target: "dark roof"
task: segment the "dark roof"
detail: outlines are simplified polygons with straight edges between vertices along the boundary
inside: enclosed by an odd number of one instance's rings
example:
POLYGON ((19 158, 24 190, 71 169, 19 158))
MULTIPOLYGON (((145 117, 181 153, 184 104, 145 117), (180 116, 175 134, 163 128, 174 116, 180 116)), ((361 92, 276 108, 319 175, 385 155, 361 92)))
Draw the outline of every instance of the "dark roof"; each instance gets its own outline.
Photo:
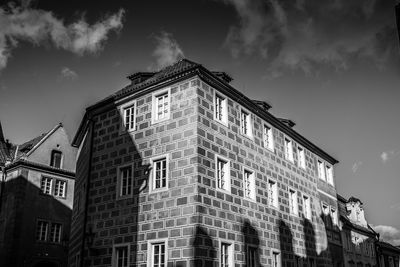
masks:
POLYGON ((388 249, 395 251, 399 254, 400 254, 400 248, 398 246, 394 246, 391 244, 387 242, 381 241, 379 241, 379 246, 383 248, 388 249))
POLYGON ((358 202, 362 205, 363 204, 360 199, 357 198, 352 196, 352 197, 349 198, 348 202, 358 202))
POLYGON ((0 165, 5 164, 5 163, 9 158, 9 144, 5 141, 3 132, 1 124, 1 121, 0 123, 0 165))
POLYGON ((283 118, 278 118, 281 122, 292 128, 293 127, 297 124, 296 123, 289 119, 283 118))
POLYGON ((13 168, 21 165, 34 168, 38 168, 50 172, 63 175, 70 176, 70 178, 75 178, 75 172, 63 169, 58 168, 43 164, 35 162, 30 161, 22 158, 19 159, 13 162, 6 167, 6 169, 11 169, 13 168))
POLYGON ((27 153, 37 144, 48 134, 46 133, 44 133, 18 146, 18 152, 21 153, 25 154, 27 153))

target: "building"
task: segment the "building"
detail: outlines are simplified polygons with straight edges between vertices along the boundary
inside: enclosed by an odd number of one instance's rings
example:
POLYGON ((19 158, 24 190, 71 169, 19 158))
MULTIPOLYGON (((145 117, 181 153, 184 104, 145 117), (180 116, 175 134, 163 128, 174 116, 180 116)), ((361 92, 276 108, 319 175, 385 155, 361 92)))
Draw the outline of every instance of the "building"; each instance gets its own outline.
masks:
POLYGON ((379 257, 379 267, 396 267, 400 266, 400 248, 394 246, 386 242, 380 241, 378 242, 377 243, 377 250, 379 257))
POLYGON ((378 241, 378 235, 367 222, 365 216, 362 202, 357 198, 351 197, 347 200, 338 194, 338 199, 340 218, 342 225, 342 229, 341 233, 342 237, 344 261, 344 266, 363 266, 367 267, 378 266, 376 248, 376 244, 378 241))
POLYGON ((0 266, 4 267, 25 266, 51 266, 58 267, 67 266, 68 246, 72 208, 75 171, 76 149, 71 146, 64 128, 60 123, 50 131, 18 146, 12 145, 4 141, 4 137, 0 128, 0 157, 3 161, 0 203, 0 266))
POLYGON ((109 97, 87 108, 72 145, 78 147, 76 184, 69 256, 69 266, 217 266, 285 266, 332 266, 342 261, 333 259, 337 250, 341 253, 340 238, 337 234, 338 212, 334 176, 335 159, 294 130, 292 121, 275 117, 268 110, 272 107, 265 102, 251 100, 231 85, 232 78, 223 72, 214 72, 185 58, 158 72, 140 72, 129 76, 130 84, 109 97), (326 223, 333 224, 327 231, 326 223))

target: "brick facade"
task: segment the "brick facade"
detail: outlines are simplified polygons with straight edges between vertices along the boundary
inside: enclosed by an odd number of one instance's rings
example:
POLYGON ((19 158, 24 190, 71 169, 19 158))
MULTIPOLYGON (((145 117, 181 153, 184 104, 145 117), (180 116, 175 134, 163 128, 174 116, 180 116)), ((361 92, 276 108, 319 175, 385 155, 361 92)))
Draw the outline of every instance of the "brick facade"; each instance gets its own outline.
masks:
MULTIPOLYGON (((75 198, 73 217, 69 260, 70 266, 110 266, 120 244, 127 244, 130 266, 148 266, 150 251, 158 244, 165 242, 168 266, 217 266, 221 259, 221 247, 228 246, 233 257, 228 259, 237 266, 250 266, 254 263, 263 266, 272 266, 274 253, 279 253, 283 266, 333 266, 331 247, 328 240, 335 240, 326 229, 321 212, 321 198, 335 199, 336 193, 334 186, 319 179, 317 173, 317 158, 333 166, 336 161, 269 113, 251 102, 219 77, 197 65, 197 72, 178 71, 164 83, 160 81, 119 97, 114 96, 114 101, 101 102, 88 110, 74 143, 81 146, 77 164, 77 174, 75 198), (157 191, 151 190, 155 171, 151 160, 160 156, 167 157, 168 169, 168 190, 157 191), (153 123, 154 109, 154 93, 168 88, 170 92, 170 108, 169 119, 158 123, 153 123), (130 197, 118 199, 119 167, 133 165, 133 191, 130 197), (229 191, 217 188, 216 158, 223 158, 229 165, 229 191), (227 101, 227 124, 214 120, 215 90, 225 96, 227 101), (130 131, 123 130, 123 116, 120 108, 128 103, 135 103, 136 117, 136 128, 130 131), (256 190, 254 199, 245 197, 245 184, 243 174, 245 169, 253 174, 256 190), (263 123, 268 123, 273 130, 274 152, 265 147, 263 137, 263 123), (240 114, 243 107, 251 118, 250 138, 241 133, 240 114), (269 206, 268 181, 276 182, 278 190, 278 207, 269 206), (303 217, 303 194, 311 200, 311 221, 303 217), (292 215, 289 198, 290 190, 297 193, 298 215, 292 215), (285 138, 291 140, 293 147, 293 163, 285 158, 285 138), (306 169, 299 167, 297 152, 298 144, 304 149, 306 169), (87 242, 92 232, 93 243, 87 242)), ((336 201, 324 200, 337 209, 336 201)))

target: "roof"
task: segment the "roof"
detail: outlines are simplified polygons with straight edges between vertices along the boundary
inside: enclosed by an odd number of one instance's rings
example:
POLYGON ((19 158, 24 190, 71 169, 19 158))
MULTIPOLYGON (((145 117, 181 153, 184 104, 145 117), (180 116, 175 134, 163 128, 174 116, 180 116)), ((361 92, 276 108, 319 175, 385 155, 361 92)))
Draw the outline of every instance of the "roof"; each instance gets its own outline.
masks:
POLYGON ((400 248, 392 245, 393 244, 387 243, 389 242, 379 241, 378 244, 381 248, 387 249, 397 252, 399 255, 400 253, 400 248))
POLYGON ((6 161, 10 158, 9 151, 9 144, 5 141, 3 132, 1 122, 0 123, 0 165, 5 164, 6 161))
POLYGON ((43 164, 35 162, 30 161, 22 158, 16 160, 10 164, 5 168, 10 169, 11 169, 18 166, 27 166, 27 167, 43 169, 49 172, 67 176, 74 179, 75 177, 75 172, 63 169, 58 168, 43 164))

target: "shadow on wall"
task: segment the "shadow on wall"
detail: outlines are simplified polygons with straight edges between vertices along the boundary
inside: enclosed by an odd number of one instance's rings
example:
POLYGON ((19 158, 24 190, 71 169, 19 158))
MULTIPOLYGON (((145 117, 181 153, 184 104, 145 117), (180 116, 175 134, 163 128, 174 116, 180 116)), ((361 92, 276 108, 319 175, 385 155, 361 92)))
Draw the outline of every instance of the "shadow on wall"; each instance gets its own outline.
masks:
POLYGON ((260 243, 259 234, 257 230, 253 227, 249 221, 249 220, 245 219, 243 224, 242 227, 242 231, 241 231, 243 236, 244 244, 243 252, 245 252, 245 266, 261 266, 260 262, 259 249, 260 243))
MULTIPOLYGON (((217 259, 217 251, 213 244, 213 240, 208 234, 206 230, 200 225, 196 225, 194 238, 192 244, 194 252, 194 267, 209 267, 214 266, 217 259)), ((178 264, 175 266, 179 266, 178 264)))
POLYGON ((4 267, 27 266, 67 266, 68 245, 69 231, 70 231, 71 209, 56 198, 50 195, 43 194, 39 187, 27 180, 28 170, 22 169, 22 175, 7 181, 3 184, 3 195, 1 201, 0 228, 0 266, 4 267), (50 231, 52 223, 62 223, 62 234, 60 243, 49 243, 50 231), (36 241, 37 237, 37 227, 39 219, 40 220, 48 223, 47 241, 36 241))

